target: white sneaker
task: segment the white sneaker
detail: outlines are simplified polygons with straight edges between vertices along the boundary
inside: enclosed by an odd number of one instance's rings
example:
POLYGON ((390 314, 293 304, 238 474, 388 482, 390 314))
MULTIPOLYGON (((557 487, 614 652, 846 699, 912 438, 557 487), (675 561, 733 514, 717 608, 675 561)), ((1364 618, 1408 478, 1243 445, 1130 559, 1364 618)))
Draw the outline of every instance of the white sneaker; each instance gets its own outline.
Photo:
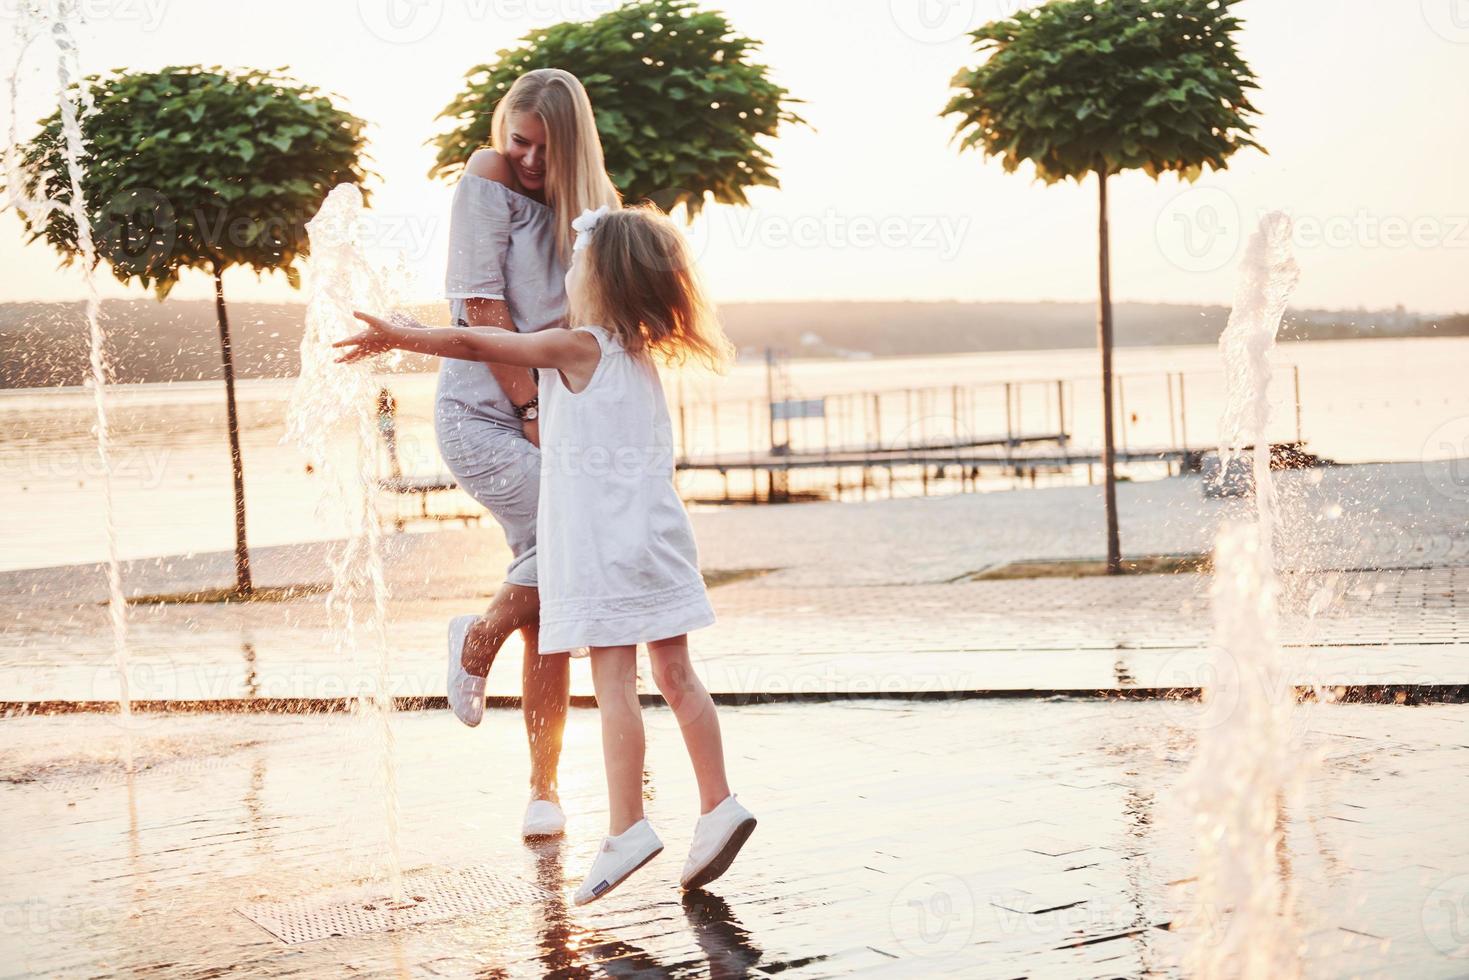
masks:
POLYGON ((578 907, 603 897, 662 851, 663 845, 646 819, 642 819, 618 836, 605 838, 589 873, 575 894, 574 901, 578 907))
POLYGON ((728 868, 756 826, 756 818, 731 794, 715 808, 698 819, 692 841, 690 852, 681 876, 681 887, 686 890, 701 888, 721 876, 728 868))
POLYGON ((559 836, 565 832, 566 820, 563 810, 555 802, 541 799, 532 799, 526 808, 522 828, 522 838, 529 840, 559 836))
POLYGON ((457 718, 467 726, 474 727, 481 722, 483 715, 486 677, 471 674, 462 667, 462 656, 468 630, 480 617, 476 615, 463 615, 451 620, 448 630, 448 658, 447 695, 448 703, 457 718))

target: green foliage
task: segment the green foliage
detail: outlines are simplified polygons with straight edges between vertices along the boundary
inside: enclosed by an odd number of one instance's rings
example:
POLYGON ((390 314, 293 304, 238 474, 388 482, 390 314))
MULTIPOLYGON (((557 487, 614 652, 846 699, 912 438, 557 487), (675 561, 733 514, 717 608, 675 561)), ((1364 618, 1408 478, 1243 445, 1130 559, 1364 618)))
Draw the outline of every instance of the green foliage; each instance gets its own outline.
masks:
POLYGON ((431 175, 457 175, 474 150, 490 144, 492 109, 519 76, 530 69, 557 67, 577 74, 592 101, 611 179, 628 201, 652 200, 668 211, 681 202, 692 219, 709 193, 716 202, 746 204, 745 189, 755 186, 779 187, 769 152, 756 138, 775 136, 780 123, 805 124, 785 106, 799 101, 769 79, 767 67, 747 61, 759 43, 735 33, 722 13, 698 10, 692 0, 648 0, 620 8, 587 22, 564 22, 527 35, 518 48, 499 51, 495 62, 470 69, 468 88, 448 105, 439 117, 455 120, 456 126, 433 141, 439 152, 431 175))
POLYGON ((1206 167, 1225 169, 1228 157, 1243 146, 1261 149, 1251 138, 1249 90, 1257 87, 1233 40, 1241 22, 1229 12, 1236 0, 1054 0, 1039 7, 986 25, 973 33, 977 50, 990 56, 978 67, 960 71, 950 83, 958 89, 941 114, 958 116, 955 138, 962 137, 961 149, 980 147, 987 156, 999 156, 1007 173, 1029 159, 1044 182, 1140 168, 1153 177, 1170 170, 1191 181, 1206 167))
MULTIPOLYGON (((300 285, 295 263, 306 247, 305 225, 336 183, 362 183, 363 120, 334 107, 327 95, 264 71, 231 72, 217 67, 186 66, 147 73, 115 72, 86 78, 96 110, 83 118, 82 130, 88 149, 83 187, 98 253, 121 282, 138 281, 163 299, 186 267, 216 272, 233 265, 284 272, 293 286, 300 285)), ((23 148, 31 195, 35 195, 44 179, 45 195, 66 205, 70 200, 70 182, 63 163, 60 113, 42 121, 43 131, 23 148)), ((68 210, 55 209, 28 229, 31 241, 43 237, 70 261, 78 256, 77 228, 68 210)))

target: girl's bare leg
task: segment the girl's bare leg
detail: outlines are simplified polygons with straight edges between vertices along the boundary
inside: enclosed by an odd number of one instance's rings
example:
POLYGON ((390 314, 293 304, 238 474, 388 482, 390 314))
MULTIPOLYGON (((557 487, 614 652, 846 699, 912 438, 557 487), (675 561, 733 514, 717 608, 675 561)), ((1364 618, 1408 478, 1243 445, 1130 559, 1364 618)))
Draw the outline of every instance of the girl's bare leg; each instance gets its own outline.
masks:
POLYGON ((645 749, 644 731, 636 688, 636 645, 596 647, 591 649, 592 673, 601 721, 603 749, 609 800, 609 836, 618 836, 644 817, 642 801, 642 779, 645 749))
POLYGON ((569 701, 569 653, 540 655, 538 645, 538 622, 522 628, 524 649, 522 706, 530 753, 531 766, 530 783, 532 799, 542 799, 560 803, 557 790, 558 768, 569 701))
POLYGON ((654 680, 677 719, 693 766, 700 793, 701 814, 710 812, 730 795, 726 772, 721 733, 714 703, 690 663, 686 635, 648 643, 654 680))

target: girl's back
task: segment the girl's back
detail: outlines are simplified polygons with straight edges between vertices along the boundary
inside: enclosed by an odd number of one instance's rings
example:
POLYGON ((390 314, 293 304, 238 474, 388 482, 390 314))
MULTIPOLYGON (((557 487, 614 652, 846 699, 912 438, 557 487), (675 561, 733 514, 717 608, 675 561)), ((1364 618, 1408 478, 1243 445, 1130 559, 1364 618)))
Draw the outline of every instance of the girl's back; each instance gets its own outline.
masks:
POLYGON ((609 330, 579 326, 597 339, 603 355, 584 390, 572 393, 559 371, 543 371, 540 382, 542 425, 541 491, 537 533, 541 583, 541 651, 642 642, 685 633, 715 621, 699 570, 697 550, 689 520, 673 484, 674 466, 671 424, 656 368, 647 353, 629 353, 609 330))

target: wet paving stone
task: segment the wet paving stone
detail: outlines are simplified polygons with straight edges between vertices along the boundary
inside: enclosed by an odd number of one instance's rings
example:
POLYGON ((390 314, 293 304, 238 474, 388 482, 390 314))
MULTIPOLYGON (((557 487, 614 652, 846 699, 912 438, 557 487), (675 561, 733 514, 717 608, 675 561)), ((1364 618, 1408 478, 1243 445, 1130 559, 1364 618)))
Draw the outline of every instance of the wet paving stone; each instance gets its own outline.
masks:
MULTIPOLYGON (((650 708, 646 806, 668 849, 605 901, 577 909, 568 899, 604 833, 606 816, 595 713, 572 711, 560 788, 571 820, 566 840, 527 847, 517 837, 527 767, 518 713, 492 710, 479 730, 464 730, 443 711, 395 715, 401 864, 421 881, 478 868, 525 887, 524 898, 387 931, 287 945, 238 911, 257 902, 328 901, 382 894, 386 811, 370 729, 352 716, 160 716, 137 718, 134 776, 121 771, 122 731, 106 716, 5 719, 0 754, 0 805, 9 846, 0 874, 4 910, 0 976, 841 976, 1183 976, 1182 959, 1199 934, 1190 805, 1177 788, 1191 756, 1197 709, 1184 703, 996 702, 775 705, 721 710, 734 786, 761 822, 744 855, 710 891, 681 896, 675 882, 692 827, 697 798, 672 715, 650 708)), ((1461 832, 1465 777, 1469 775, 1469 715, 1457 706, 1306 705, 1294 715, 1312 763, 1302 796, 1289 807, 1283 853, 1309 975, 1459 977, 1469 970, 1469 956, 1447 915, 1469 892, 1469 836, 1461 832)))

